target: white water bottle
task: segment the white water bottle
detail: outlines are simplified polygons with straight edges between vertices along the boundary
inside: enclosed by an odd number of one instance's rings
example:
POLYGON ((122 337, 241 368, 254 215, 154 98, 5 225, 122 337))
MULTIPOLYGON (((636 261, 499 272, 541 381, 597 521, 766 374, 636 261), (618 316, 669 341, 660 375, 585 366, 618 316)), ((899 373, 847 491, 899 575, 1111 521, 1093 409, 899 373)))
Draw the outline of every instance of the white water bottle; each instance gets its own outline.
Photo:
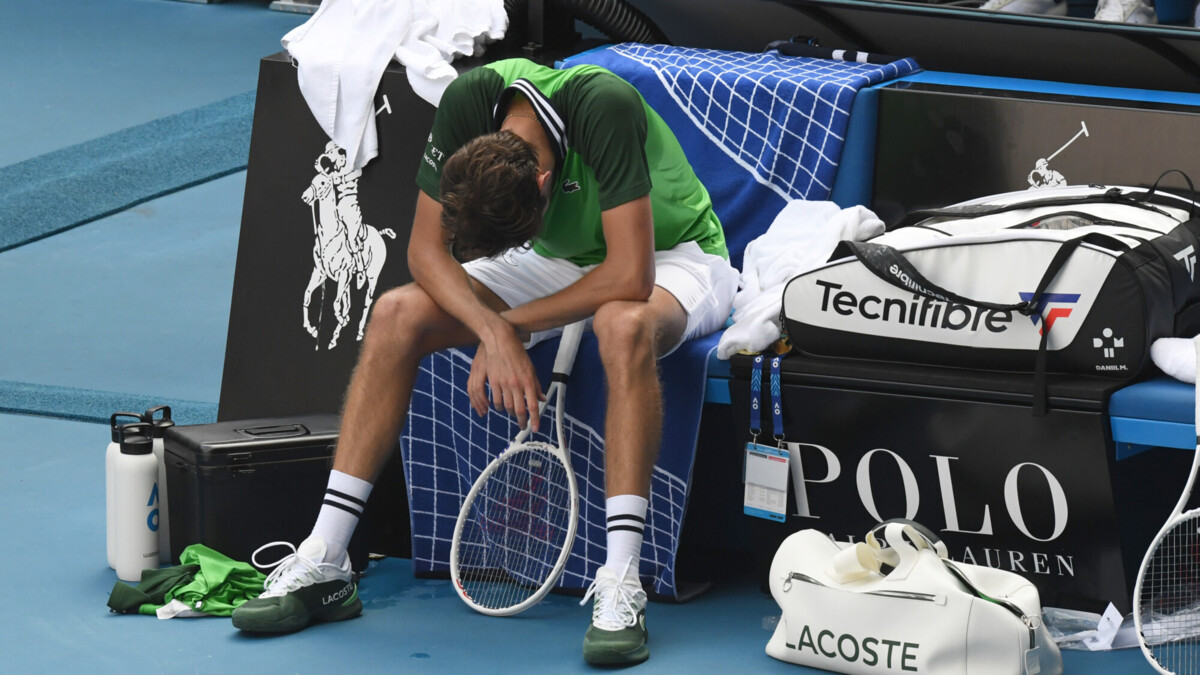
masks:
POLYGON ((153 453, 156 459, 158 470, 157 476, 158 516, 158 546, 160 563, 169 564, 171 559, 169 508, 166 473, 164 437, 167 429, 176 424, 171 420, 171 407, 164 405, 149 408, 144 414, 144 420, 151 425, 151 434, 153 441, 153 453), (155 420, 155 415, 161 411, 162 417, 155 420))
POLYGON ((158 556, 157 463, 154 457, 149 424, 141 423, 122 426, 119 452, 114 465, 114 491, 115 567, 119 580, 139 583, 143 570, 158 568, 158 556))
POLYGON ((105 492, 106 506, 106 541, 107 559, 109 567, 115 569, 115 549, 114 508, 115 504, 113 484, 115 460, 120 451, 120 426, 117 421, 119 417, 130 417, 141 422, 142 417, 136 413, 130 412, 117 412, 110 417, 111 441, 107 446, 105 458, 105 468, 106 488, 105 492))

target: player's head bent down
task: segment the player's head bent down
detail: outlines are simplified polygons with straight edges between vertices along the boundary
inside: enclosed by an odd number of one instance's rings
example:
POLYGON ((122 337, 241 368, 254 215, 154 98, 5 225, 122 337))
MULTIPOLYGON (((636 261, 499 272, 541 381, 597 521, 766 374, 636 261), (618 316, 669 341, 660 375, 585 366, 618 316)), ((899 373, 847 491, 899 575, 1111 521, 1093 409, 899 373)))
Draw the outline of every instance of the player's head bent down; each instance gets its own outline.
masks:
POLYGON ((532 145, 511 131, 504 130, 475 138, 464 145, 445 162, 440 183, 443 228, 447 231, 455 258, 462 261, 495 256, 516 247, 525 245, 541 231, 548 198, 542 188, 549 184, 548 173, 540 169, 538 156, 532 145))

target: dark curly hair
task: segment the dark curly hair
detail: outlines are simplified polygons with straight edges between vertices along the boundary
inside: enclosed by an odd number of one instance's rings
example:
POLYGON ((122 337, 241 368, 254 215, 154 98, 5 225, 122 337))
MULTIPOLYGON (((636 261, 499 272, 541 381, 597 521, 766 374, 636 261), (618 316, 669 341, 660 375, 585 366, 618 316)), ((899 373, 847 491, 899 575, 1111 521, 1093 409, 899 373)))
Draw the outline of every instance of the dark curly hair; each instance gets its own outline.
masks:
POLYGON ((538 189, 537 178, 539 168, 537 154, 529 143, 510 131, 500 131, 475 138, 464 145, 448 159, 443 168, 440 184, 440 197, 443 210, 442 225, 448 234, 453 255, 461 262, 483 257, 493 257, 515 247, 524 245, 541 231, 546 198, 538 189))

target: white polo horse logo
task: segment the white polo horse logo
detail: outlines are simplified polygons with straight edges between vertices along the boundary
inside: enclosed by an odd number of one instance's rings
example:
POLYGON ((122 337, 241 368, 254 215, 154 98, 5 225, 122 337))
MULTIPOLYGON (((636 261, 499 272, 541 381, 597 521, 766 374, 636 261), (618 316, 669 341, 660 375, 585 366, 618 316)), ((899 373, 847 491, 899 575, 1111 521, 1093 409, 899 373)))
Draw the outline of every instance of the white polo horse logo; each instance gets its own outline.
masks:
POLYGON ((1081 129, 1064 145, 1046 158, 1041 158, 1036 161, 1034 169, 1027 175, 1027 181, 1030 186, 1028 190, 1065 186, 1069 181, 1059 172, 1053 169, 1049 165, 1050 160, 1065 150, 1081 136, 1090 137, 1085 121, 1081 121, 1081 129))
POLYGON ((363 222, 357 199, 358 180, 362 170, 349 171, 344 151, 331 141, 314 163, 316 174, 300 198, 312 209, 312 222, 315 241, 313 252, 314 268, 303 297, 303 328, 314 338, 319 340, 319 329, 323 320, 325 301, 325 281, 336 283, 333 307, 336 324, 328 349, 336 348, 341 331, 350 321, 351 297, 351 278, 356 279, 358 289, 366 287, 364 303, 356 339, 362 341, 378 278, 388 255, 384 236, 393 239, 397 236, 391 229, 380 230, 363 222), (319 285, 322 289, 322 298, 316 327, 310 322, 310 305, 313 292, 319 285))

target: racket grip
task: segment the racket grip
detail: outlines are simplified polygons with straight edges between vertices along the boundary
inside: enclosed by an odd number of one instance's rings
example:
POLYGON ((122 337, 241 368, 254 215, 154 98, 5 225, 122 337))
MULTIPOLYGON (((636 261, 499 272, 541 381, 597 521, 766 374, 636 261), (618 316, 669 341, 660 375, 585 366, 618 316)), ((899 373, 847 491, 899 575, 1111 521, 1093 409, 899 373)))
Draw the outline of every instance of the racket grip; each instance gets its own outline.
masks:
POLYGON ((586 323, 586 319, 564 326, 559 347, 553 367, 553 372, 558 375, 567 376, 571 372, 586 323))

